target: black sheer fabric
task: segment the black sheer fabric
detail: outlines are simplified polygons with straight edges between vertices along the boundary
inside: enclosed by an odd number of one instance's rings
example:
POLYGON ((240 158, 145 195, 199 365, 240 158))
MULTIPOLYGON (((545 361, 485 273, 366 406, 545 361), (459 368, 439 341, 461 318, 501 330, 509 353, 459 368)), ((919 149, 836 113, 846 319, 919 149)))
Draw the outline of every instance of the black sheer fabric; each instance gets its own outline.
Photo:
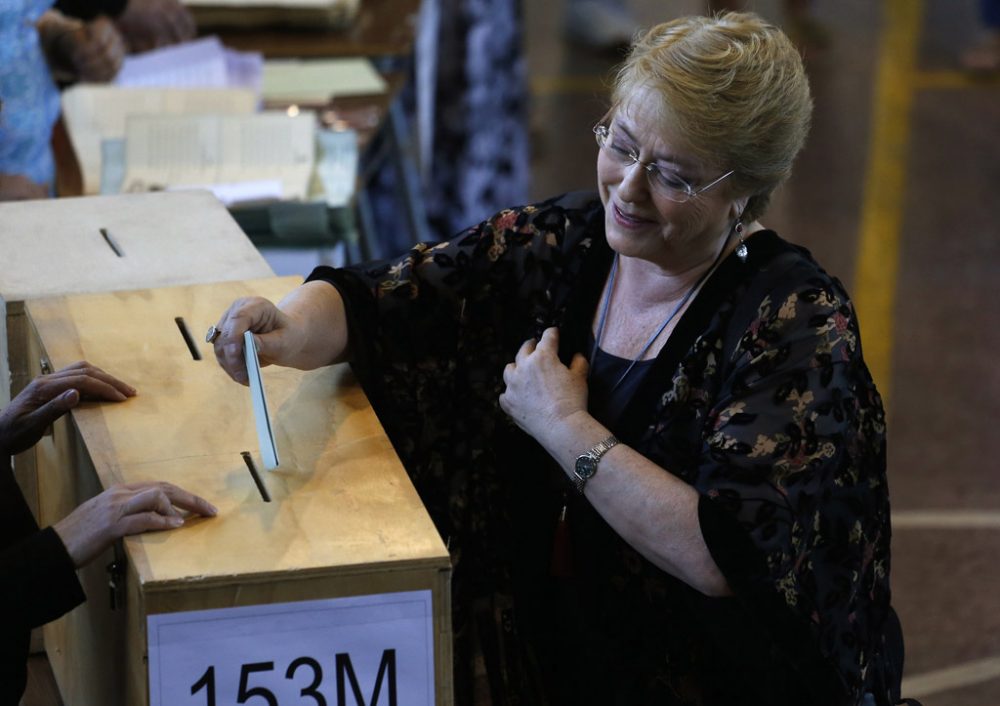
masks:
POLYGON ((345 298, 354 366, 440 532, 452 547, 456 686, 460 703, 475 702, 478 665, 485 663, 494 703, 859 704, 869 691, 879 706, 889 703, 893 668, 885 637, 889 615, 889 519, 882 406, 863 359, 851 302, 839 282, 825 273, 805 251, 766 231, 752 235, 747 262, 731 256, 722 262, 677 323, 669 339, 624 402, 611 403, 611 428, 621 441, 699 491, 702 535, 737 596, 709 599, 652 565, 612 532, 535 442, 514 426, 498 407, 503 369, 525 340, 557 325, 563 363, 588 350, 591 325, 613 257, 604 237, 602 205, 592 194, 574 194, 502 213, 440 245, 419 245, 397 260, 341 270, 318 268, 310 278, 329 281, 345 298), (554 548, 567 533, 572 571, 552 572, 554 548))

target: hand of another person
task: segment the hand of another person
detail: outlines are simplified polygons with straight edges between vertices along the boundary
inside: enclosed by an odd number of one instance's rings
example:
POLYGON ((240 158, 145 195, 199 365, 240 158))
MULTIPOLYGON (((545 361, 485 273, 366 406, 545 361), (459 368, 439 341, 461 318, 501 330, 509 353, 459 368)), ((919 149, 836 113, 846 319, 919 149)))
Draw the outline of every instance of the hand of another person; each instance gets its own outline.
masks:
POLYGON ((38 26, 44 42, 57 70, 67 72, 80 81, 93 82, 108 82, 117 75, 125 56, 125 44, 114 23, 108 18, 102 16, 86 23, 62 17, 58 12, 49 11, 38 26))
POLYGON ((131 53, 141 52, 193 39, 196 33, 195 21, 189 10, 178 0, 129 0, 123 13, 117 20, 117 26, 122 34, 131 53))
POLYGON ((218 510, 205 500, 169 483, 163 482, 141 482, 114 486, 82 504, 54 527, 77 568, 84 566, 119 538, 149 531, 173 529, 184 525, 184 517, 179 510, 185 510, 206 517, 216 516, 218 510))
POLYGON ((587 380, 588 364, 585 358, 578 354, 567 368, 558 357, 558 328, 547 328, 536 345, 534 338, 525 342, 518 352, 514 362, 507 365, 502 375, 507 389, 499 397, 500 408, 509 415, 521 429, 540 441, 547 430, 552 428, 554 424, 578 412, 586 412, 588 391, 587 380))
POLYGON ((49 191, 46 186, 35 182, 26 176, 21 174, 0 173, 0 201, 12 201, 36 199, 43 199, 49 197, 49 191))
POLYGON ((261 297, 247 297, 236 300, 223 315, 215 329, 221 332, 214 342, 214 352, 220 365, 232 379, 244 385, 248 384, 244 355, 244 333, 249 330, 254 332, 259 360, 262 366, 282 362, 287 356, 287 351, 294 349, 295 344, 290 319, 272 302, 261 297))
POLYGON ((37 377, 24 388, 0 414, 0 449, 6 454, 16 454, 31 448, 54 421, 78 404, 81 399, 115 401, 123 401, 137 393, 134 388, 84 360, 70 365, 54 373, 37 377))

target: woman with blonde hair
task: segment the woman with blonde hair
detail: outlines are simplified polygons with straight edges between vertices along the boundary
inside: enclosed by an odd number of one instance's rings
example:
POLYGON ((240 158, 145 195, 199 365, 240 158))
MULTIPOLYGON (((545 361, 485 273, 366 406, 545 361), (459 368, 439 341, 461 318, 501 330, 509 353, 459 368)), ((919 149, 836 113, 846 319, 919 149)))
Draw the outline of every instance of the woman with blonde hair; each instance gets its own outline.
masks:
POLYGON ((598 194, 574 194, 503 212, 443 244, 417 246, 398 260, 337 270, 322 267, 277 306, 258 297, 236 301, 218 322, 217 359, 233 378, 243 383, 242 333, 254 331, 263 360, 304 369, 350 360, 452 553, 457 703, 562 704, 890 704, 898 699, 901 643, 889 602, 889 517, 882 404, 862 357, 857 324, 848 294, 807 253, 761 225, 771 192, 786 178, 808 132, 811 96, 799 55, 783 33, 750 13, 686 18, 655 26, 636 41, 617 76, 611 109, 596 127, 598 194))

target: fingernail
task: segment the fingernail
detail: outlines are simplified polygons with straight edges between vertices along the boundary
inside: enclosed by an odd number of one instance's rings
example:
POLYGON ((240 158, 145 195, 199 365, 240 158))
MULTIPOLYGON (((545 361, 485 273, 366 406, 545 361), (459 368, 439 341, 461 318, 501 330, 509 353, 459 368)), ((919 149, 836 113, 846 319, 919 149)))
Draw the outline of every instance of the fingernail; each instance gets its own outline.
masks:
POLYGON ((184 518, 177 516, 172 516, 167 518, 169 524, 174 527, 178 527, 184 524, 184 518))

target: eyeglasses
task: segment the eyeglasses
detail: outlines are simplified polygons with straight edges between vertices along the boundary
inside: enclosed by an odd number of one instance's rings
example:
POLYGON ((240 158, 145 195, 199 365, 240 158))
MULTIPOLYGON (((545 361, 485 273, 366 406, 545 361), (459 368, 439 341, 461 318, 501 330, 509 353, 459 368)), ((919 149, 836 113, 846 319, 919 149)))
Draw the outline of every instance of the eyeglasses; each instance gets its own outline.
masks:
POLYGON ((654 191, 677 203, 684 203, 716 185, 734 173, 734 169, 729 171, 701 188, 696 189, 679 175, 652 162, 644 162, 639 159, 639 154, 634 147, 618 144, 611 138, 609 126, 599 123, 593 129, 597 143, 616 163, 625 169, 637 163, 645 170, 649 182, 654 191))

